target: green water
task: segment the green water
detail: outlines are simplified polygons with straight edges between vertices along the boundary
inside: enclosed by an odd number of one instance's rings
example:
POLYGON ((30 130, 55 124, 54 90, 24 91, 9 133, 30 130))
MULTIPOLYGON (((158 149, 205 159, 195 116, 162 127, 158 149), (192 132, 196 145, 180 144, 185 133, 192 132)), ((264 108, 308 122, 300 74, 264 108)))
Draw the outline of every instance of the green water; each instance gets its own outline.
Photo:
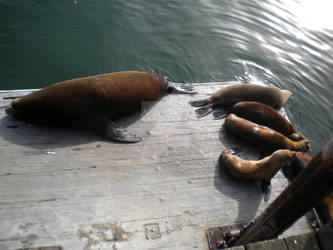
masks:
POLYGON ((234 80, 238 76, 248 75, 256 79, 293 91, 293 96, 285 106, 292 123, 311 141, 313 152, 317 152, 332 136, 333 120, 331 111, 333 106, 332 100, 333 94, 332 76, 333 60, 333 20, 330 1, 315 0, 295 2, 290 0, 280 1, 267 1, 175 0, 162 1, 154 0, 139 1, 109 0, 77 0, 56 1, 52 0, 34 1, 30 0, 20 1, 0 0, 0 89, 40 88, 59 81, 101 73, 125 70, 138 70, 159 73, 167 76, 174 82, 201 82, 234 80))

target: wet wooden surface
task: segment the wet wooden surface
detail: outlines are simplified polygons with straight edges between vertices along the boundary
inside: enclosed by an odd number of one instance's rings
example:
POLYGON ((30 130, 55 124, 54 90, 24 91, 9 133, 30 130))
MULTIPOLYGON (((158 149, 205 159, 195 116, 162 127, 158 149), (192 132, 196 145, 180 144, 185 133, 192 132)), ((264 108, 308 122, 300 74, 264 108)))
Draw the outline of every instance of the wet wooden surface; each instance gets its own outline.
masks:
POLYGON ((226 248, 229 250, 289 250, 328 250, 332 249, 333 243, 332 235, 333 231, 332 227, 328 226, 316 232, 306 233, 294 236, 288 236, 290 237, 276 239, 257 242, 252 243, 242 246, 231 248, 226 248))
MULTIPOLYGON (((0 249, 9 249, 44 246, 60 246, 65 249, 204 249, 208 247, 205 236, 205 230, 210 227, 252 220, 267 207, 258 183, 245 183, 234 180, 218 167, 217 160, 222 150, 236 147, 242 149, 238 156, 249 159, 258 159, 261 153, 227 134, 223 128, 223 120, 213 120, 211 115, 198 119, 188 101, 202 98, 222 87, 223 83, 194 84, 200 95, 189 95, 171 94, 163 96, 158 102, 142 104, 144 110, 141 114, 119 123, 128 126, 128 130, 143 138, 142 142, 135 144, 122 144, 105 141, 90 131, 40 127, 17 121, 5 115, 4 110, 11 100, 3 100, 4 96, 27 94, 29 91, 0 92, 0 249)), ((287 184, 285 177, 279 172, 272 181, 272 191, 270 202, 282 191, 287 184)), ((304 217, 283 235, 291 235, 311 231, 306 221, 304 217)))

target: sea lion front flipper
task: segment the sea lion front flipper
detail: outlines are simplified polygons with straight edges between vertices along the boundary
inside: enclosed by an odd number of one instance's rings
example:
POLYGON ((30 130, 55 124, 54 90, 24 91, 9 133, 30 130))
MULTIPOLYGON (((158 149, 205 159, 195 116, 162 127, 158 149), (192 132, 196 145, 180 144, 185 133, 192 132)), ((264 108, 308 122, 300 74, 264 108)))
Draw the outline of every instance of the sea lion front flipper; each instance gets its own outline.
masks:
POLYGON ((269 199, 271 195, 271 184, 270 182, 262 181, 260 182, 260 186, 264 196, 264 200, 266 203, 269 199))
POLYGON ((106 139, 118 142, 129 143, 136 143, 141 141, 142 139, 133 134, 132 134, 125 129, 120 127, 116 124, 107 118, 103 117, 104 118, 100 118, 97 124, 96 128, 101 136, 106 139))

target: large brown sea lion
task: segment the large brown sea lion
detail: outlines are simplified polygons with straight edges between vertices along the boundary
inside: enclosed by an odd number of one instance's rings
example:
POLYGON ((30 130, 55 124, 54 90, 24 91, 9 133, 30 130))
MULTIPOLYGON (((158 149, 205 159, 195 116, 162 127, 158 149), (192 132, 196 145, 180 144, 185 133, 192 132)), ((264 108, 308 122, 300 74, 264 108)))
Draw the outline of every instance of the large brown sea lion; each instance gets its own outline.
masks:
POLYGON ((123 128, 118 127, 112 120, 118 117, 131 112, 141 107, 141 102, 146 101, 154 101, 160 96, 162 92, 169 88, 175 89, 179 92, 193 94, 191 87, 184 85, 178 85, 168 82, 167 78, 161 75, 143 72, 128 71, 104 74, 87 77, 74 79, 54 84, 50 86, 17 99, 13 100, 10 107, 5 110, 7 114, 17 119, 44 125, 85 127, 90 128, 95 130, 104 138, 116 141, 131 143, 139 142, 142 139, 130 133, 123 128))
POLYGON ((224 169, 232 176, 238 179, 256 181, 263 181, 270 184, 270 181, 279 170, 286 164, 290 164, 293 160, 295 156, 296 152, 291 151, 286 149, 276 150, 273 154, 257 161, 244 160, 231 153, 227 151, 223 151, 219 159, 219 162, 224 169))
POLYGON ((303 140, 307 139, 304 136, 297 132, 293 125, 282 115, 277 111, 271 107, 265 104, 257 102, 249 101, 243 101, 245 102, 240 102, 230 107, 229 112, 233 113, 242 118, 249 120, 253 122, 270 128, 279 132, 290 139, 297 141, 303 140))
POLYGON ((254 101, 263 103, 268 105, 275 109, 281 108, 287 101, 292 94, 289 90, 281 90, 278 88, 270 86, 263 86, 255 84, 245 83, 247 84, 236 84, 224 87, 215 93, 210 97, 206 99, 195 101, 190 102, 191 105, 195 107, 203 107, 196 110, 197 116, 202 117, 212 112, 213 107, 218 106, 230 106, 242 101, 254 101))
POLYGON ((267 127, 254 123, 245 119, 241 118, 234 114, 229 114, 225 120, 224 124, 227 130, 236 136, 244 140, 246 140, 255 144, 262 147, 268 148, 272 150, 283 149, 288 149, 294 151, 301 151, 305 152, 310 151, 309 140, 295 141, 291 140, 280 133, 267 127))

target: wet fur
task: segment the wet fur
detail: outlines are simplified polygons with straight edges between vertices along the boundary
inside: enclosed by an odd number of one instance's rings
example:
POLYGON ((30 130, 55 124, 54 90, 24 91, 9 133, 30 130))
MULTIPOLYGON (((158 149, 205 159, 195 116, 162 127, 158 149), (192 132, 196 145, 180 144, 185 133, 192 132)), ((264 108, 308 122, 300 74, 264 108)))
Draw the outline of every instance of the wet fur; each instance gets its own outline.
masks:
POLYGON ((279 88, 268 86, 264 86, 253 84, 247 83, 249 84, 236 84, 227 86, 214 93, 211 97, 202 100, 198 100, 190 102, 190 105, 197 107, 201 107, 207 105, 212 104, 212 106, 230 106, 242 101, 255 101, 263 103, 268 105, 275 109, 281 108, 284 103, 286 103, 289 98, 292 94, 289 90, 280 90, 279 88))
POLYGON ((140 139, 131 135, 126 131, 113 126, 112 120, 119 117, 130 114, 140 110, 142 101, 154 101, 160 96, 162 92, 168 88, 168 82, 165 77, 156 74, 152 74, 144 72, 128 71, 119 72, 74 79, 55 84, 17 99, 13 100, 10 107, 5 110, 7 114, 17 119, 41 125, 67 127, 84 127, 94 129, 106 139, 110 139, 121 140, 122 134, 125 142, 136 142, 140 139))
POLYGON ((285 118, 277 111, 271 107, 265 104, 257 102, 247 101, 243 101, 245 102, 240 102, 234 105, 230 108, 229 112, 233 113, 240 117, 251 121, 261 125, 266 126, 282 134, 292 140, 298 141, 307 139, 304 136, 297 132, 290 122, 285 118))
POLYGON ((221 165, 229 174, 235 178, 239 179, 257 181, 263 181, 266 183, 270 183, 270 181, 277 172, 286 164, 292 162, 294 158, 296 153, 292 151, 288 150, 276 150, 273 154, 262 159, 257 161, 252 161, 244 160, 226 151, 221 154, 219 161, 221 165))
POLYGON ((294 151, 301 151, 305 152, 310 151, 309 141, 305 140, 296 142, 291 140, 280 133, 267 127, 259 125, 245 119, 241 118, 234 114, 229 114, 226 119, 224 125, 228 131, 241 139, 248 141, 260 147, 269 149, 273 150, 282 149, 288 149, 294 151))

